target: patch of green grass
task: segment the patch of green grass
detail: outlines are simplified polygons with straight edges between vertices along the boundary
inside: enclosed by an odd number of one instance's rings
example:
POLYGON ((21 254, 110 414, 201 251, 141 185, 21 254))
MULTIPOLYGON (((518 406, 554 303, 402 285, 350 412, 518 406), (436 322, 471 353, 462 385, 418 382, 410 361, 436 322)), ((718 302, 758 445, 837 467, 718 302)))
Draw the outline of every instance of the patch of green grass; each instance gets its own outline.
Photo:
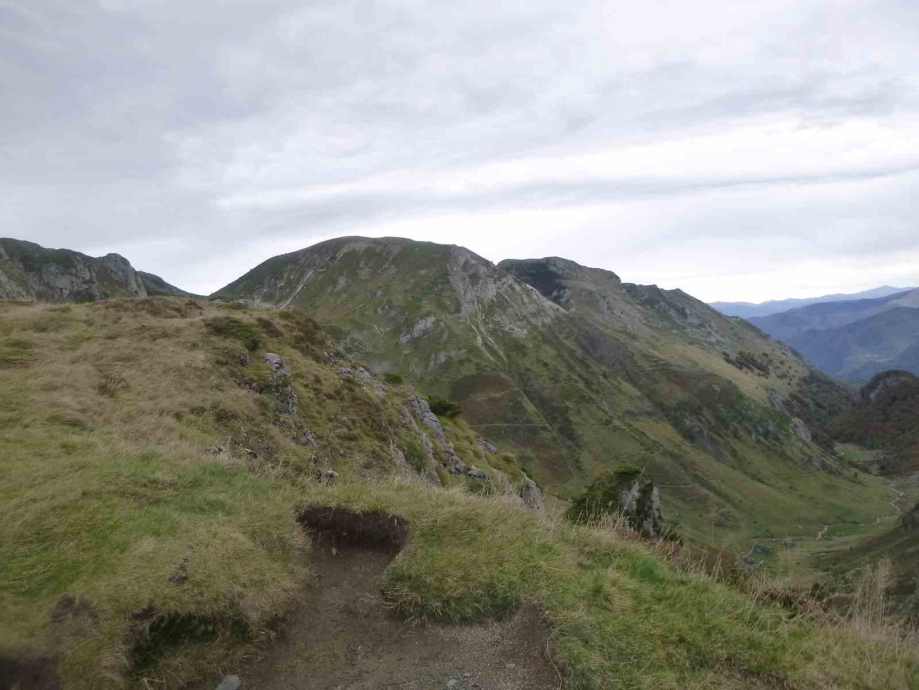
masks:
POLYGON ((209 319, 205 323, 207 330, 211 333, 222 337, 235 339, 241 342, 247 350, 252 351, 258 349, 261 341, 258 333, 250 323, 242 321, 236 318, 223 316, 223 317, 209 319))
POLYGON ((8 369, 28 367, 35 363, 37 358, 35 342, 29 339, 19 338, 7 338, 0 341, 0 369, 8 369))

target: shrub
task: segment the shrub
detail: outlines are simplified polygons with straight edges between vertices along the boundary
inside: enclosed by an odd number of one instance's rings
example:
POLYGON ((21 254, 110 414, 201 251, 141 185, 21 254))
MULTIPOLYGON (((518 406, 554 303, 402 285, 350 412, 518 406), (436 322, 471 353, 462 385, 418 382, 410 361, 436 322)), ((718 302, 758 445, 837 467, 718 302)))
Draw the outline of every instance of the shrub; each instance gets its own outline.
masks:
POLYGON ((230 317, 221 317, 208 320, 205 324, 207 329, 211 334, 239 340, 247 350, 252 351, 256 350, 260 343, 260 339, 258 335, 251 325, 237 319, 230 317))
POLYGON ((459 402, 435 395, 431 395, 428 400, 431 409, 436 415, 450 418, 454 418, 458 416, 462 413, 462 407, 459 402))
POLYGON ((417 472, 421 473, 424 469, 424 463, 423 450, 421 444, 415 440, 411 440, 406 443, 404 450, 404 456, 406 460, 415 470, 417 472))
POLYGON ((386 383, 392 385, 401 385, 404 380, 402 376, 397 374, 391 373, 384 373, 383 378, 386 383))

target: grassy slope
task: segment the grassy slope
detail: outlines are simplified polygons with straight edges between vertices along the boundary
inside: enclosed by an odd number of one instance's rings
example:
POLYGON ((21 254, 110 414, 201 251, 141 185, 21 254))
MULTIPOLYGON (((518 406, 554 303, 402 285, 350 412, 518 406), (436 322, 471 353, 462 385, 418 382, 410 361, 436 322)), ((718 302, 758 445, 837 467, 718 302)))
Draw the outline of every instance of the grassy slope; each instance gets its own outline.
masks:
POLYGON ((360 240, 351 237, 272 259, 216 294, 225 299, 243 297, 304 310, 342 341, 346 349, 378 371, 397 371, 424 391, 461 399, 469 425, 503 449, 512 450, 536 480, 563 501, 578 493, 593 477, 624 462, 647 467, 661 485, 668 511, 688 537, 709 540, 713 524, 718 543, 746 550, 751 539, 789 534, 815 534, 826 524, 872 521, 888 509, 877 479, 830 475, 834 457, 791 436, 790 418, 768 407, 768 389, 780 391, 793 414, 818 421, 835 396, 849 395, 830 384, 822 389, 814 383, 815 374, 789 351, 741 321, 726 318, 679 291, 619 285, 612 273, 578 267, 558 285, 532 282, 545 294, 568 289, 573 299, 562 305, 572 313, 549 310, 529 288, 500 287, 507 274, 474 257, 482 270, 456 269, 458 250, 449 246, 398 240, 360 240), (744 353, 768 369, 768 375, 727 362, 725 351, 734 359, 744 353), (434 317, 434 327, 407 342, 399 341, 421 318, 434 317), (460 301, 490 281, 499 286, 497 298, 460 301))
MULTIPOLYGON (((462 620, 499 614, 525 602, 545 610, 553 626, 552 649, 574 688, 846 687, 905 688, 917 680, 915 654, 894 644, 882 628, 861 629, 793 615, 695 571, 674 568, 649 547, 610 532, 570 526, 527 511, 511 498, 475 496, 459 486, 447 490, 424 487, 411 475, 395 476, 387 455, 390 438, 401 444, 398 407, 409 391, 398 387, 380 399, 342 380, 320 354, 326 344, 306 320, 270 312, 240 312, 168 299, 145 299, 72 307, 0 305, 0 343, 29 355, 1 361, 0 414, 0 620, 0 660, 42 655, 58 658, 65 688, 123 687, 143 677, 167 687, 238 666, 241 654, 253 653, 309 576, 309 546, 295 524, 293 509, 302 504, 326 504, 401 514, 412 524, 409 545, 387 572, 386 591, 399 613, 462 620), (301 402, 296 422, 316 431, 321 449, 297 446, 274 411, 274 398, 239 387, 238 380, 265 380, 260 355, 268 348, 283 355, 301 402), (210 334, 205 321, 229 315, 242 321, 261 340, 247 369, 236 364, 240 341, 210 334), (137 645, 145 629, 157 630, 157 620, 188 622, 184 644, 137 645), (315 481, 315 468, 330 466, 342 474, 331 489, 315 481), (216 443, 229 449, 216 455, 203 451, 216 443), (68 616, 64 594, 77 598, 68 616), (233 441, 256 449, 247 455, 233 441)), ((471 441, 462 421, 447 426, 460 448, 471 441)))

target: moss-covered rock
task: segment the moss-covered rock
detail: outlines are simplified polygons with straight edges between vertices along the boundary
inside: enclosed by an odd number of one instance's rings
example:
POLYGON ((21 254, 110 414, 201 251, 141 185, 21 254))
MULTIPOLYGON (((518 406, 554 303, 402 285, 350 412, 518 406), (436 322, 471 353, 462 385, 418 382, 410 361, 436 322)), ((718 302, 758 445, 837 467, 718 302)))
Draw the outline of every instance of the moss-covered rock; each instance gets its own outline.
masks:
POLYGON ((659 492, 648 474, 632 466, 624 465, 602 475, 592 482, 586 491, 574 501, 568 513, 569 518, 578 523, 588 523, 606 515, 622 515, 632 528, 649 538, 660 536, 664 528, 659 492))

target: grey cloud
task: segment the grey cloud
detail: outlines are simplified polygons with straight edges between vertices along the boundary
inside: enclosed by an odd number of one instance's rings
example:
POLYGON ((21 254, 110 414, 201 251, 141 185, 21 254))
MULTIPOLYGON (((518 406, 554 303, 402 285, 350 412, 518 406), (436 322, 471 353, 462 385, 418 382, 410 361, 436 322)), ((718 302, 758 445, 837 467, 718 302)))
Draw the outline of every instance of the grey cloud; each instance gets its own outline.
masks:
MULTIPOLYGON (((919 147, 894 151, 885 143, 869 156, 803 171, 780 161, 733 173, 726 153, 724 175, 696 168, 694 141, 750 128, 753 143, 780 124, 828 130, 852 125, 907 132, 919 119, 915 3, 902 0, 848 2, 845 12, 817 0, 738 8, 739 20, 724 15, 721 2, 702 3, 676 18, 669 2, 630 7, 587 1, 575 12, 565 3, 540 0, 512 5, 378 1, 180 3, 167 0, 0 0, 0 89, 11 96, 0 116, 0 218, 5 234, 88 251, 142 251, 162 265, 131 255, 133 263, 166 275, 197 276, 211 273, 201 266, 250 247, 250 255, 298 237, 304 244, 333 233, 366 232, 423 217, 454 216, 606 207, 608 227, 640 208, 646 240, 636 241, 584 229, 585 256, 613 256, 613 245, 640 253, 663 238, 728 237, 741 226, 766 246, 780 246, 790 224, 828 262, 853 252, 882 252, 906 244, 899 228, 915 192, 919 147), (367 187, 366 180, 395 173, 405 180, 449 171, 474 183, 483 167, 517 160, 519 169, 563 158, 568 168, 540 170, 538 181, 510 176, 473 189, 430 192, 367 187), (685 162, 610 180, 576 167, 580 157, 657 145, 685 147, 685 162), (892 180, 882 195, 884 207, 840 191, 839 209, 860 208, 845 221, 850 240, 824 244, 806 236, 806 230, 843 222, 823 191, 892 180), (272 206, 223 204, 227 197, 333 185, 354 189, 337 197, 272 206), (693 195, 710 200, 688 218, 668 212, 693 195), (778 214, 767 195, 786 195, 795 189, 796 217, 782 198, 778 214), (750 220, 781 217, 784 228, 750 220), (853 221, 872 239, 861 242, 853 221)), ((516 255, 527 255, 530 231, 519 227, 516 255)), ((560 227, 557 254, 571 243, 560 227)), ((859 144, 870 149, 872 131, 864 130, 859 144)), ((724 297, 743 285, 727 281, 724 297)), ((490 256, 489 245, 471 248, 490 256)))

